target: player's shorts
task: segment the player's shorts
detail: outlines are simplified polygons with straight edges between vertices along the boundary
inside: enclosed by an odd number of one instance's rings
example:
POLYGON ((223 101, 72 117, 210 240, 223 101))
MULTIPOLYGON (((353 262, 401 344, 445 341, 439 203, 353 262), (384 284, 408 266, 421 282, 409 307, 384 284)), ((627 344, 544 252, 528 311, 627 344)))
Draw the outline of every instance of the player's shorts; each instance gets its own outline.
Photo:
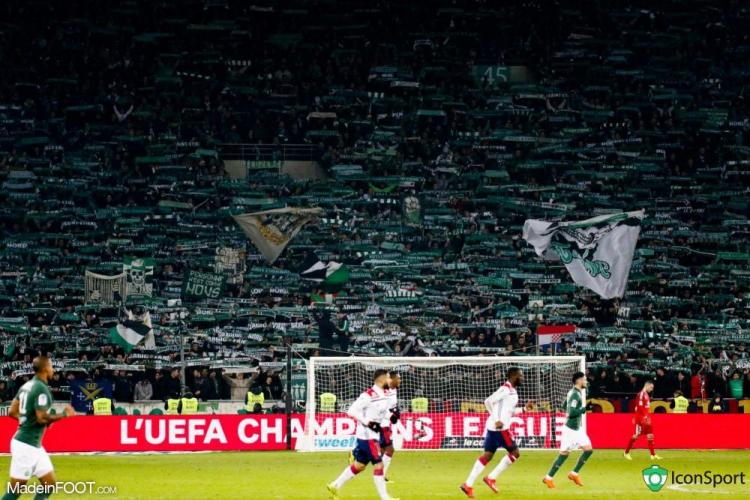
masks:
POLYGON ((502 447, 509 452, 515 451, 518 447, 513 439, 511 434, 508 430, 498 431, 487 430, 484 441, 484 451, 493 453, 497 451, 497 449, 502 447))
POLYGON ((11 451, 10 477, 14 479, 25 480, 29 480, 32 476, 41 477, 53 471, 53 467, 50 459, 46 451, 42 446, 38 448, 12 438, 10 447, 11 451))
POLYGON ((570 451, 585 447, 591 446, 591 442, 584 429, 580 428, 576 430, 569 428, 566 424, 562 428, 560 451, 570 451))
POLYGON ((369 440, 357 439, 357 443, 352 453, 356 462, 367 465, 368 463, 377 464, 382 461, 382 456, 380 446, 377 440, 373 439, 369 440))
POLYGON ((382 449, 392 445, 392 429, 389 427, 383 427, 380 434, 379 443, 382 449))
POLYGON ((638 420, 634 420, 635 427, 634 434, 639 437, 642 434, 653 434, 653 426, 650 419, 648 421, 642 420, 638 420))

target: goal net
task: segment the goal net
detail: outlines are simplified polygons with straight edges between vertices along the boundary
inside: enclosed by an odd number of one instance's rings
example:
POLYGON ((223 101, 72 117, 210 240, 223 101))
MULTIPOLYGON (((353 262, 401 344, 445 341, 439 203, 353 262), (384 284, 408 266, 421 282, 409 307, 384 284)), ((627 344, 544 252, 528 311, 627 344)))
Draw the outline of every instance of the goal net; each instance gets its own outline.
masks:
POLYGON ((355 444, 355 421, 345 414, 349 407, 371 385, 374 371, 381 368, 397 372, 402 377, 398 395, 401 420, 393 428, 394 447, 401 449, 480 449, 483 444, 484 428, 487 414, 483 401, 505 382, 507 370, 512 367, 522 368, 525 382, 518 388, 519 401, 511 430, 521 448, 554 448, 559 445, 560 431, 566 419, 561 407, 572 384, 572 376, 577 371, 585 371, 585 358, 576 356, 523 357, 313 357, 307 363, 307 393, 304 431, 295 448, 301 451, 350 450, 355 444))

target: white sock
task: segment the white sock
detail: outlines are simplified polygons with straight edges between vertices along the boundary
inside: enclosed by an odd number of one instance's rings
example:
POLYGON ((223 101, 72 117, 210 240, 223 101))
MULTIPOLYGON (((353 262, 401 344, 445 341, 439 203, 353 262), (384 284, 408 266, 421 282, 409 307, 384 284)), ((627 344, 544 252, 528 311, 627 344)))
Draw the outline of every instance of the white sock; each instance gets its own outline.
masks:
POLYGON ((489 476, 491 479, 495 479, 505 470, 513 463, 507 454, 494 469, 490 472, 489 476))
POLYGON ((467 479, 465 483, 467 486, 472 487, 475 481, 484 469, 486 464, 482 462, 481 459, 477 459, 474 464, 472 470, 467 479))
POLYGON ((385 479, 384 475, 380 474, 380 475, 374 473, 373 478, 376 489, 379 495, 381 500, 387 500, 390 498, 387 492, 385 479))
POLYGON ((337 479, 332 484, 337 488, 341 488, 345 483, 354 478, 356 474, 352 470, 352 466, 347 466, 337 479))
POLYGON ((384 477, 387 473, 387 472, 392 460, 392 456, 390 456, 387 454, 382 455, 383 469, 384 477))

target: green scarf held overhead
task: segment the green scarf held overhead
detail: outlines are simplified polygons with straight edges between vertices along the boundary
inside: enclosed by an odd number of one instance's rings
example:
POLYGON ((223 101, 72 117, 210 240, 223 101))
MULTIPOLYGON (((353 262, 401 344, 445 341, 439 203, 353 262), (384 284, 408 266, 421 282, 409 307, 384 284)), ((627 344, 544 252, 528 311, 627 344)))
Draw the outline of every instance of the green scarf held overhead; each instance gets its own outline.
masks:
POLYGON ((399 184, 398 183, 388 184, 382 184, 380 188, 372 183, 368 183, 369 189, 374 193, 384 193, 388 194, 393 192, 394 190, 398 188, 399 184))
POLYGON ((15 340, 10 340, 5 346, 3 352, 4 359, 9 360, 7 359, 12 359, 15 353, 16 349, 16 345, 15 340))

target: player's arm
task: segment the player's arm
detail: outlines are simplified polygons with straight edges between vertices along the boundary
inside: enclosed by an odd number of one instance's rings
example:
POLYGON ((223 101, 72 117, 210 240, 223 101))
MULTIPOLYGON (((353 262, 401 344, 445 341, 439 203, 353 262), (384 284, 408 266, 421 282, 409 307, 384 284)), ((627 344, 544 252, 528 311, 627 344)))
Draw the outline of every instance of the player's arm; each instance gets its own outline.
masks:
POLYGON ((47 409, 36 409, 35 413, 38 424, 47 425, 68 417, 76 415, 74 410, 69 404, 64 409, 63 413, 57 414, 50 414, 47 409))
POLYGON ((571 398, 570 402, 566 405, 567 409, 568 416, 573 418, 583 416, 586 412, 586 407, 582 403, 581 399, 577 398, 571 398))
POLYGON ((379 431, 380 423, 367 421, 365 418, 365 411, 370 402, 370 398, 365 392, 348 408, 347 414, 363 425, 373 430, 379 431))
POLYGON ((18 419, 20 415, 20 403, 18 399, 14 399, 11 404, 7 415, 14 419, 18 419))
POLYGON ((65 406, 63 413, 59 414, 50 414, 49 411, 52 401, 48 398, 47 394, 39 393, 33 397, 33 405, 37 422, 39 424, 44 425, 48 425, 64 418, 75 415, 74 409, 69 405, 65 406))

